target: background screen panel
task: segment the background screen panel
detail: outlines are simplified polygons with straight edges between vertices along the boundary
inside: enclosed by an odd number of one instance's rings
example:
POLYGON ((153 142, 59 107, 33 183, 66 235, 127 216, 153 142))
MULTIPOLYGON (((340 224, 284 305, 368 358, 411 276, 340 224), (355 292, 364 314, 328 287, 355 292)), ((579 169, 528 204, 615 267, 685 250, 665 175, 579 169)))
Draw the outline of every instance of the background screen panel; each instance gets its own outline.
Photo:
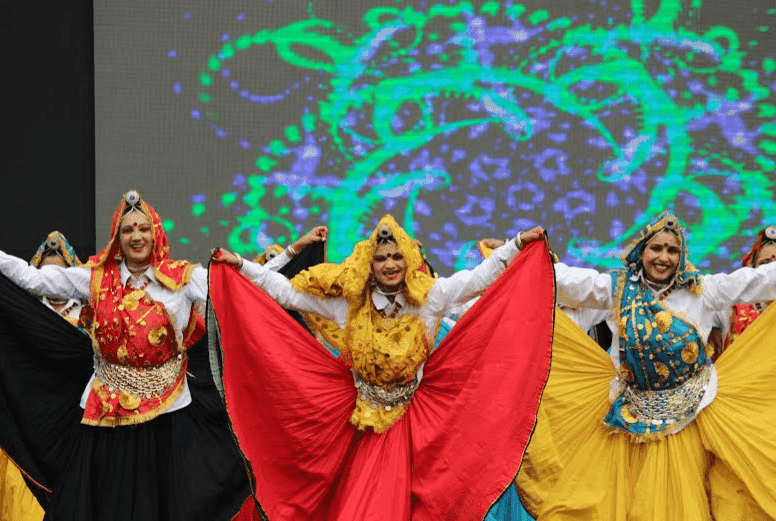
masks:
POLYGON ((473 241, 486 237, 505 237, 538 224, 547 228, 553 250, 567 263, 605 269, 620 266, 619 255, 645 223, 663 210, 672 210, 688 228, 691 259, 705 271, 733 270, 758 229, 776 221, 774 174, 776 155, 776 6, 767 1, 657 0, 542 0, 521 2, 279 1, 140 0, 129 3, 96 0, 95 41, 97 244, 105 244, 111 215, 125 190, 136 187, 163 215, 175 257, 206 263, 208 249, 219 244, 251 258, 273 242, 285 244, 319 223, 330 227, 329 260, 340 261, 386 212, 393 214, 424 246, 430 261, 442 274, 478 262, 473 241))

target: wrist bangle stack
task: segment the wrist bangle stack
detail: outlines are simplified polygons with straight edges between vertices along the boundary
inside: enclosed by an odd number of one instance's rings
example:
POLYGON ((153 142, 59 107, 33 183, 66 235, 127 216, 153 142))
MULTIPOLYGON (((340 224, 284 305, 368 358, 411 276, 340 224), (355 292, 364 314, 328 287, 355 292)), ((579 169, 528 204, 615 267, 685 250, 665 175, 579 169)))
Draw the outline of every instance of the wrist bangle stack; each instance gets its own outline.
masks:
POLYGON ((286 249, 288 256, 293 257, 297 255, 297 251, 292 247, 294 246, 290 244, 286 249))
POLYGON ((522 231, 521 231, 519 232, 518 232, 515 239, 516 243, 517 246, 519 250, 522 250, 524 245, 523 244, 521 237, 522 231))
POLYGON ((243 266, 243 259, 240 254, 235 252, 234 255, 237 257, 238 261, 237 269, 241 269, 243 266))

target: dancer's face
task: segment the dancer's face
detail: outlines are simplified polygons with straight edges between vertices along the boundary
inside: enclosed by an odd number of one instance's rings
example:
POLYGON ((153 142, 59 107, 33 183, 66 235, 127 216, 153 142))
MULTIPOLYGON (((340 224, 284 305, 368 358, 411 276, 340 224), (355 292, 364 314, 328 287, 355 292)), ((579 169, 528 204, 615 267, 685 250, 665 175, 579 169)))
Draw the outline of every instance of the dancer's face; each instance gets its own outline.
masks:
POLYGON ((755 267, 766 264, 776 261, 776 244, 772 243, 768 243, 762 246, 757 254, 757 259, 755 265, 755 267))
POLYGON ((395 291, 399 289, 404 282, 407 268, 407 262, 398 246, 390 243, 382 243, 375 249, 372 259, 372 270, 376 280, 380 287, 385 291, 395 291))
POLYGON ((643 252, 642 261, 646 278, 652 282, 661 283, 668 283, 674 275, 676 271, 680 260, 681 252, 681 246, 678 237, 672 233, 667 231, 663 231, 656 234, 647 244, 643 252))
POLYGON ((153 236, 152 227, 147 217, 143 214, 136 212, 131 212, 122 218, 119 229, 119 233, 120 247, 128 266, 141 266, 148 263, 150 259, 153 245, 153 236))

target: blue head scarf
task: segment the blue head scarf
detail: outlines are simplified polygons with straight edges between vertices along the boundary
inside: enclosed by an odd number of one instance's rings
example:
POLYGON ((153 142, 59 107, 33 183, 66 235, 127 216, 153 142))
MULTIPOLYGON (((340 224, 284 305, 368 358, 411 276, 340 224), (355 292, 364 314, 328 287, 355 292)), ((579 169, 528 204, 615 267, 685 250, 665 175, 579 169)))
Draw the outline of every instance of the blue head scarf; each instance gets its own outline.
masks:
POLYGON ((69 267, 80 266, 81 263, 72 247, 63 234, 58 231, 52 231, 44 240, 31 260, 29 264, 39 269, 43 258, 53 252, 61 256, 69 267))
POLYGON ((657 233, 667 231, 675 234, 680 242, 680 260, 674 277, 674 281, 677 287, 685 287, 695 294, 701 293, 701 275, 697 268, 689 261, 685 232, 675 215, 668 212, 663 212, 643 228, 637 237, 625 250, 622 256, 623 263, 627 268, 629 277, 637 277, 643 268, 642 257, 647 244, 657 233))

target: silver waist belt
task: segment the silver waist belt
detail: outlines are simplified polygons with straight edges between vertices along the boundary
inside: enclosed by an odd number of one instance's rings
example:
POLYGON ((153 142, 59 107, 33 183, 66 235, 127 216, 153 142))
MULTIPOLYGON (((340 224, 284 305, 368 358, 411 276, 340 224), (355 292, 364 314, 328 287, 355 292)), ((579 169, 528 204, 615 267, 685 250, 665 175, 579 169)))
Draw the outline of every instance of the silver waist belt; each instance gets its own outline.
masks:
POLYGON ((181 352, 168 361, 156 366, 148 367, 131 366, 115 364, 107 361, 96 353, 94 357, 94 371, 101 384, 108 386, 109 391, 125 391, 137 397, 149 398, 162 396, 171 389, 182 372, 184 363, 186 359, 181 352))
POLYGON ((373 409, 377 409, 380 405, 388 412, 394 407, 405 405, 409 403, 419 383, 417 377, 407 384, 382 385, 368 382, 355 373, 353 373, 355 386, 359 397, 362 401, 370 403, 373 409))
POLYGON ((680 422, 694 415, 696 409, 708 388, 712 373, 711 366, 705 364, 702 369, 678 386, 670 389, 660 390, 642 390, 626 385, 622 395, 631 406, 631 410, 640 422, 658 425, 680 422))

